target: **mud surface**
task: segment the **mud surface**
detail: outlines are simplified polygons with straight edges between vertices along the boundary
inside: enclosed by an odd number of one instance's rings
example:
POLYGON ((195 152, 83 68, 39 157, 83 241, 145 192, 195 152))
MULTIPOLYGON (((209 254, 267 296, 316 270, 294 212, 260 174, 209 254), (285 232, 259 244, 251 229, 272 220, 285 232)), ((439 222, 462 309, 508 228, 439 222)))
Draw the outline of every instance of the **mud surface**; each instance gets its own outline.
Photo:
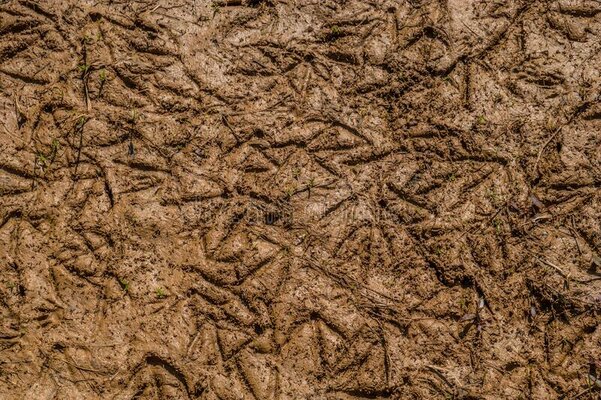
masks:
POLYGON ((601 3, 597 1, 337 0, 150 1, 10 0, 0 4, 0 399, 350 399, 373 398, 432 399, 597 399, 601 379, 601 3))

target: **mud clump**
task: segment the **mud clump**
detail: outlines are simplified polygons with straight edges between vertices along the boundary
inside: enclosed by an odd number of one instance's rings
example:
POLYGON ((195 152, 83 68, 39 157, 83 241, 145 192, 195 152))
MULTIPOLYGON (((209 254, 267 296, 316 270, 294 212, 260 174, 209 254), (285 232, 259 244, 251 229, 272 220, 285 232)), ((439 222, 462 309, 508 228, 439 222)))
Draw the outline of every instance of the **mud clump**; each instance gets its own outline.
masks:
POLYGON ((480 399, 597 399, 601 389, 601 76, 601 4, 597 1, 324 1, 139 1, 12 0, 0 2, 0 376, 0 399, 480 399))

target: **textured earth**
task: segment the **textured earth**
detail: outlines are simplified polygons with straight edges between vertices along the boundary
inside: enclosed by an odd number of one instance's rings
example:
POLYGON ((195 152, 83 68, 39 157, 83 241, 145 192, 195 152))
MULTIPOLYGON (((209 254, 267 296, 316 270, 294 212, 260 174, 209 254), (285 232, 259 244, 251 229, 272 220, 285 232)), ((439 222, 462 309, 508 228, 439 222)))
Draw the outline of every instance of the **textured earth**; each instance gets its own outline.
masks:
POLYGON ((318 0, 1 0, 0 9, 0 399, 68 399, 598 399, 601 392, 601 4, 600 0, 318 0))

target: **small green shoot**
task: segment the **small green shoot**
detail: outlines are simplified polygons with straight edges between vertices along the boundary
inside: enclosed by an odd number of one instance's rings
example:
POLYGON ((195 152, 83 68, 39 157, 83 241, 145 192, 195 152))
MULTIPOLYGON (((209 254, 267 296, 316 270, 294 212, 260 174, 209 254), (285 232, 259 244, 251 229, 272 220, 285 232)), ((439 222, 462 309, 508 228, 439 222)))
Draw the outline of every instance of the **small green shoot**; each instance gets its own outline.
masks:
POLYGON ((83 74, 81 75, 85 75, 88 71, 90 67, 91 66, 86 64, 82 64, 78 66, 78 70, 83 74))
POLYGON ((47 166, 47 161, 48 161, 46 157, 43 153, 39 153, 38 152, 37 157, 38 162, 43 168, 47 166))
POLYGON ((123 278, 119 278, 119 283, 122 289, 123 290, 127 293, 129 290, 129 282, 123 278))
POLYGON ((500 219, 496 218, 493 220, 493 224, 495 228, 497 235, 501 234, 502 228, 502 222, 500 219))
POLYGON ((78 130, 82 129, 84 125, 87 121, 86 117, 84 116, 82 116, 78 118, 76 125, 76 129, 78 130))
POLYGON ((220 10, 220 6, 217 2, 213 1, 211 4, 211 8, 213 11, 213 18, 220 10))
POLYGON ((155 292, 156 296, 158 299, 162 299, 166 297, 167 296, 165 290, 163 288, 159 287, 160 288, 157 288, 155 292))
POLYGON ((107 77, 106 71, 105 69, 101 69, 99 73, 99 80, 102 84, 103 83, 106 81, 107 77))
POLYGON ((459 301, 459 306, 462 311, 466 311, 468 308, 468 303, 466 299, 464 298, 460 298, 459 301))
POLYGON ((333 41, 342 36, 342 34, 341 30, 337 25, 333 25, 330 29, 325 36, 325 40, 328 41, 333 41))
POLYGON ((52 164, 57 154, 60 147, 60 142, 56 138, 52 141, 50 153, 46 154, 40 151, 36 155, 36 164, 40 165, 43 171, 52 164))
POLYGON ((298 179, 300 175, 301 171, 300 168, 297 167, 293 169, 293 177, 296 179, 298 179))
POLYGON ((132 108, 130 116, 130 120, 132 123, 136 123, 137 122, 139 118, 139 114, 137 110, 132 108))
POLYGON ((493 188, 489 189, 487 195, 493 206, 497 206, 502 200, 502 196, 495 191, 493 188))

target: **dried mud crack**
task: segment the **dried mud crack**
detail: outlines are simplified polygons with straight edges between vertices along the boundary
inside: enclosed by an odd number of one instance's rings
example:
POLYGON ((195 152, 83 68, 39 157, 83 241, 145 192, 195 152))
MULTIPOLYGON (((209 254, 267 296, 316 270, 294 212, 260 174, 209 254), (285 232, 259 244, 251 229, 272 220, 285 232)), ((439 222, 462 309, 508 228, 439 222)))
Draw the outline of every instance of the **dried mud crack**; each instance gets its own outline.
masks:
POLYGON ((598 399, 601 392, 601 3, 597 0, 384 0, 378 1, 310 0, 216 1, 194 0, 1 0, 0 9, 0 399, 598 399))

